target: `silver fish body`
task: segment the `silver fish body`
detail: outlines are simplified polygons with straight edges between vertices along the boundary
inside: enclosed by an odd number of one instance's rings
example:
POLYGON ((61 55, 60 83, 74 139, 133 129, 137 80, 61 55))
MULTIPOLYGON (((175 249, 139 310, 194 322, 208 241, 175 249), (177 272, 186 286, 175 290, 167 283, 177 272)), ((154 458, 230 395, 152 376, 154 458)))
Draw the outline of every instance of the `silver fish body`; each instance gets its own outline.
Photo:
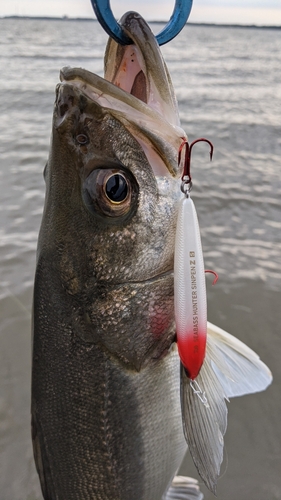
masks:
POLYGON ((138 52, 141 68, 133 78, 131 92, 117 87, 118 70, 128 58, 128 49, 109 43, 106 64, 109 82, 83 70, 63 69, 61 84, 57 88, 50 156, 45 170, 46 200, 39 238, 34 293, 34 322, 32 389, 32 428, 35 460, 45 500, 161 500, 180 465, 187 447, 183 434, 180 401, 180 370, 175 338, 173 294, 173 265, 175 230, 178 202, 180 197, 177 152, 184 133, 179 127, 176 105, 169 77, 153 35, 140 17, 132 13, 124 17, 123 24, 132 38, 137 33, 133 49, 138 52), (157 97, 155 110, 148 102, 152 94, 157 97), (144 48, 148 44, 152 53, 146 56, 144 48))

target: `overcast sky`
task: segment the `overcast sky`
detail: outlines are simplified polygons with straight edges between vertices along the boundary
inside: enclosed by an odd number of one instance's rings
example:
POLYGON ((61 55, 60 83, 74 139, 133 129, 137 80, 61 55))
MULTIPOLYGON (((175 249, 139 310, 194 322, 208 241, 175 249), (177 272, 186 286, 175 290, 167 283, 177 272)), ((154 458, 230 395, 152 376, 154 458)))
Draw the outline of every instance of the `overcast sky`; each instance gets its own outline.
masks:
MULTIPOLYGON (((277 25, 281 26, 281 0, 193 0, 193 6, 189 20, 192 22, 229 23, 267 25, 277 25)), ((70 17, 94 17, 90 0, 0 0, 0 16, 13 15, 38 16, 62 16, 66 15, 70 17)), ((111 6, 115 17, 119 18, 125 12, 129 10, 136 10, 147 20, 169 20, 174 7, 174 0, 130 0, 111 0, 111 6)))

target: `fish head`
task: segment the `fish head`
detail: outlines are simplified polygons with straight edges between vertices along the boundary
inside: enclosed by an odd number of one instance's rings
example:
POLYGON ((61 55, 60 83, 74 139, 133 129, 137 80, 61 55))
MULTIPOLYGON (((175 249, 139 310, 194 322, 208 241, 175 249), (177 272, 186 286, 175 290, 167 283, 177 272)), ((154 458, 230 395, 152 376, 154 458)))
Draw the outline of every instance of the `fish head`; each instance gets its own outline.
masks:
POLYGON ((83 341, 98 343, 123 362, 139 370, 149 359, 161 357, 170 347, 175 335, 173 304, 173 262, 177 206, 181 196, 178 157, 179 146, 186 137, 179 124, 178 111, 171 80, 154 36, 143 19, 137 13, 127 13, 120 22, 134 43, 129 46, 122 46, 110 39, 106 50, 104 79, 83 69, 64 68, 61 73, 61 82, 58 86, 54 112, 52 146, 45 174, 47 187, 45 207, 38 248, 38 261, 51 255, 54 286, 62 300, 71 303, 71 325, 83 341))

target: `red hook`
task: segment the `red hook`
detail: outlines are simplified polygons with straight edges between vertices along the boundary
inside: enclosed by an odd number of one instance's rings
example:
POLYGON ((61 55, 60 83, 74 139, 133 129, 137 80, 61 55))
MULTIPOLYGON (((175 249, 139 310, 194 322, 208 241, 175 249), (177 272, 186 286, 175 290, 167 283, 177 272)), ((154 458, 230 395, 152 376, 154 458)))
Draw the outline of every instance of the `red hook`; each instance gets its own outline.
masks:
POLYGON ((210 161, 212 160, 213 154, 213 149, 214 149, 213 145, 208 139, 204 138, 199 138, 195 140, 189 145, 189 143, 183 137, 183 141, 179 149, 178 158, 178 164, 180 164, 181 158, 181 154, 184 147, 185 145, 186 150, 182 178, 181 178, 184 184, 191 184, 190 163, 191 165, 191 152, 194 145, 198 142, 207 142, 210 146, 210 161))

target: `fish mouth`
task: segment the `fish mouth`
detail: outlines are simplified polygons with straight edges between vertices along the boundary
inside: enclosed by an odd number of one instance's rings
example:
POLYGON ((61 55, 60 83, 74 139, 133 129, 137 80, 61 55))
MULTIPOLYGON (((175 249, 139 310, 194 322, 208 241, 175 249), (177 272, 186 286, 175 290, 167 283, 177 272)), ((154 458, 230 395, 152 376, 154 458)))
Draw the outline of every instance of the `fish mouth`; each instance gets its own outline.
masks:
POLYGON ((142 280, 128 280, 125 282, 120 282, 116 284, 121 286, 124 285, 138 284, 136 285, 149 284, 156 282, 160 280, 163 280, 167 278, 173 278, 174 270, 172 269, 165 272, 157 274, 157 275, 149 277, 149 278, 142 280))
POLYGON ((142 17, 137 12, 128 12, 120 19, 120 25, 127 36, 131 38, 133 44, 124 46, 119 44, 110 38, 107 45, 104 64, 105 68, 105 79, 112 83, 143 102, 156 111, 171 124, 174 126, 180 126, 178 108, 171 79, 154 34, 151 31, 149 27, 142 17))
POLYGON ((76 88, 105 109, 125 126, 141 146, 156 176, 166 176, 170 174, 174 177, 179 176, 178 153, 182 140, 186 139, 186 135, 180 124, 177 103, 171 79, 154 34, 140 15, 134 12, 129 12, 122 17, 120 24, 125 32, 133 41, 132 45, 124 46, 119 44, 110 38, 106 48, 104 65, 105 69, 104 78, 98 76, 81 68, 62 68, 60 76, 61 82, 69 84, 76 88))

